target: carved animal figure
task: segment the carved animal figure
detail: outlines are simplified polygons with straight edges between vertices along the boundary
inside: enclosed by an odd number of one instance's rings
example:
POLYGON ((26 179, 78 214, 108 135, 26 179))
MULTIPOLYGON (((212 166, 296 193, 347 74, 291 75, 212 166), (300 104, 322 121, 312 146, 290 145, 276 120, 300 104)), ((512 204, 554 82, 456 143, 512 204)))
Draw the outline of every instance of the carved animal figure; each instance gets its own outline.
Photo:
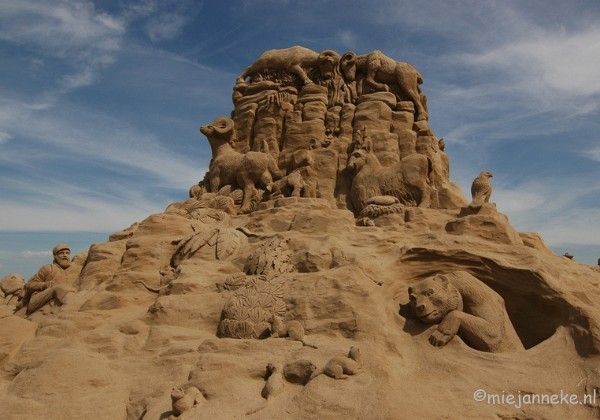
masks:
MULTIPOLYGON (((329 50, 324 51, 320 54, 312 50, 299 46, 294 46, 286 49, 277 49, 266 51, 252 64, 248 67, 238 76, 237 81, 238 84, 245 82, 246 78, 252 75, 269 69, 274 71, 281 70, 295 74, 302 80, 304 84, 312 84, 313 82, 308 76, 305 69, 310 69, 322 67, 326 69, 336 67, 339 62, 339 55, 333 51, 329 50)), ((321 74, 322 77, 326 78, 327 74, 321 74)), ((329 70, 325 70, 320 73, 329 72, 329 70)))
POLYGON ((377 90, 384 91, 390 91, 390 84, 398 86, 402 93, 408 96, 414 104, 416 112, 415 121, 427 120, 428 116, 426 105, 420 90, 419 85, 423 83, 422 75, 409 63, 402 62, 398 62, 385 55, 380 51, 376 50, 368 54, 360 55, 350 51, 343 54, 340 63, 340 68, 347 81, 351 82, 355 80, 358 72, 365 74, 365 82, 377 90))
POLYGON ((302 385, 306 385, 317 370, 317 368, 315 364, 309 360, 304 359, 300 359, 289 363, 284 366, 283 373, 284 377, 288 382, 302 385))
POLYGON ((354 346, 350 348, 347 357, 343 357, 337 356, 330 359, 323 369, 317 371, 312 375, 311 380, 322 373, 337 380, 342 379, 347 379, 351 375, 359 374, 362 369, 362 363, 360 349, 354 346))
POLYGON ((0 304, 3 303, 10 306, 16 305, 17 300, 23 297, 25 290, 25 283, 24 278, 19 274, 15 273, 9 275, 5 277, 0 280, 0 304))
POLYGON ((295 320, 284 322, 282 318, 278 316, 274 315, 270 320, 271 328, 271 336, 285 338, 289 340, 298 341, 302 343, 304 347, 305 346, 311 347, 317 349, 315 345, 308 343, 304 340, 305 334, 304 328, 300 322, 295 320))
POLYGON ((210 124, 201 127, 200 131, 207 137, 211 147, 213 157, 209 165, 209 181, 211 192, 217 192, 226 185, 239 186, 243 191, 243 197, 240 211, 243 213, 251 210, 253 198, 256 194, 256 185, 265 188, 275 180, 280 178, 285 174, 278 167, 271 155, 264 152, 250 151, 244 154, 235 151, 232 146, 234 137, 234 122, 228 117, 219 117, 210 124))
MULTIPOLYGON (((315 162, 313 153, 310 150, 302 149, 295 152, 292 156, 292 165, 295 171, 301 175, 304 182, 304 188, 301 193, 302 197, 317 198, 318 179, 318 175, 315 169, 315 162)), ((316 147, 316 143, 311 142, 311 147, 316 147)))
POLYGON ((183 413, 187 411, 197 404, 199 404, 204 400, 204 396, 195 386, 191 386, 185 389, 180 387, 176 387, 172 389, 171 395, 172 405, 172 412, 175 416, 179 416, 183 413))
POLYGON ((468 207, 474 210, 478 210, 482 207, 484 203, 488 203, 492 192, 492 186, 491 182, 489 178, 493 177, 492 173, 488 171, 482 171, 478 177, 476 177, 471 186, 472 201, 468 207))
POLYGON ((275 181, 267 186, 267 190, 270 194, 271 199, 282 196, 295 197, 301 197, 302 192, 306 190, 306 185, 299 171, 294 170, 287 175, 276 181, 275 181))
POLYGON ((314 159, 311 151, 303 149, 295 152, 292 156, 292 160, 291 164, 294 169, 286 176, 270 184, 266 189, 270 192, 271 199, 280 195, 295 197, 301 197, 316 198, 317 194, 317 184, 318 186, 317 174, 314 168, 314 159))
POLYGON ((507 352, 525 350, 512 324, 506 311, 503 298, 490 288, 469 273, 462 271, 458 271, 450 273, 435 275, 424 280, 408 289, 411 310, 415 316, 423 322, 431 324, 440 324, 430 337, 429 341, 433 346, 440 347, 446 345, 457 333, 469 345, 478 350, 489 352, 507 352))
POLYGON ((266 382, 261 392, 261 396, 266 400, 263 405, 246 413, 248 415, 253 414, 265 408, 268 404, 271 398, 279 394, 283 391, 285 385, 282 373, 280 368, 271 363, 266 366, 266 382))
POLYGON ((360 213, 365 207, 371 198, 377 196, 392 196, 398 198, 401 204, 409 206, 430 207, 430 182, 429 175, 431 171, 431 161, 424 155, 416 153, 406 156, 397 164, 387 167, 383 167, 377 157, 373 152, 371 140, 366 137, 366 130, 363 131, 362 139, 359 138, 354 150, 349 156, 347 167, 354 175, 351 186, 350 196, 355 212, 360 213))

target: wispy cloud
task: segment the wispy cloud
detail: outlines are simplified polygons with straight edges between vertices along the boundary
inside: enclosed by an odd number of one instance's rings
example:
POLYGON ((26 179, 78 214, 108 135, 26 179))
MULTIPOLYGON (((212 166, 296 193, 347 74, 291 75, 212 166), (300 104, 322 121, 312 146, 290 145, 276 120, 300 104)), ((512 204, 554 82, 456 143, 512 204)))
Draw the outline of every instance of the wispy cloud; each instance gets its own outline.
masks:
MULTIPOLYGON (((590 149, 589 149, 582 153, 583 156, 592 160, 600 162, 600 146, 596 146, 590 149)), ((595 141, 598 142, 600 141, 595 141)))
POLYGON ((12 137, 11 135, 5 132, 1 131, 0 132, 0 144, 4 144, 8 142, 12 137))
POLYGON ((97 12, 92 1, 78 0, 64 0, 51 3, 41 0, 31 0, 27 2, 1 2, 0 7, 0 13, 2 25, 0 32, 0 39, 8 40, 16 43, 32 45, 48 55, 66 56, 72 53, 82 54, 85 50, 89 53, 102 51, 107 52, 112 52, 119 49, 119 35, 125 31, 123 24, 119 19, 104 12, 97 12))
MULTIPOLYGON (((357 39, 356 35, 353 31, 349 30, 341 30, 336 33, 336 38, 339 43, 344 46, 349 50, 354 49, 357 43, 357 39)), ((339 53, 343 54, 345 51, 339 53)))
MULTIPOLYGON (((73 110, 79 116, 74 121, 71 110, 49 111, 42 113, 26 109, 22 104, 12 102, 0 107, 13 109, 13 118, 5 116, 1 119, 4 126, 26 138, 33 139, 46 147, 51 146, 61 151, 56 157, 64 156, 70 159, 86 159, 107 164, 116 164, 135 169, 151 176, 153 181, 162 186, 171 187, 180 187, 181 183, 199 178, 198 164, 190 158, 175 154, 166 148, 153 133, 141 131, 109 116, 88 112, 80 108, 73 110)), ((35 153, 20 155, 20 164, 27 164, 29 160, 41 158, 35 153)), ((7 155, 0 156, 0 160, 7 159, 14 162, 13 156, 7 155)))
POLYGON ((498 210, 509 215, 511 223, 518 229, 540 232, 548 244, 552 245, 575 244, 585 244, 600 245, 600 227, 597 222, 600 218, 600 209, 594 206, 586 206, 585 202, 600 195, 600 186, 587 183, 580 179, 566 175, 565 177, 540 180, 532 180, 513 188, 496 188, 491 199, 496 202, 498 210))
POLYGON ((465 55, 464 58, 474 65, 478 65, 510 74, 512 81, 521 81, 515 86, 530 93, 545 97, 544 92, 554 92, 562 97, 590 97, 600 93, 600 38, 600 29, 593 27, 570 33, 564 30, 559 33, 539 30, 535 35, 518 40, 478 55, 465 55))
POLYGON ((129 186, 114 185, 105 190, 97 191, 76 184, 55 180, 48 180, 38 183, 27 181, 11 180, 14 185, 27 199, 21 199, 19 194, 13 199, 3 200, 0 204, 0 212, 3 216, 0 222, 0 231, 114 231, 119 230, 145 218, 149 215, 162 211, 170 201, 165 198, 153 200, 151 196, 142 191, 135 191, 129 186))
POLYGON ((194 19, 203 7, 203 2, 199 2, 191 0, 144 0, 144 1, 127 4, 123 15, 126 20, 130 22, 138 20, 143 20, 144 31, 149 38, 153 41, 159 41, 170 40, 181 34, 182 30, 194 19))
POLYGON ((120 51, 125 31, 124 22, 116 17, 96 10, 92 2, 83 0, 64 0, 51 3, 41 0, 33 0, 25 2, 0 2, 0 38, 15 45, 23 46, 41 56, 59 60, 63 66, 62 74, 55 79, 53 86, 48 86, 35 100, 34 108, 49 108, 63 95, 75 89, 95 83, 100 73, 114 62, 116 54, 120 51))
POLYGON ((154 41, 159 40, 171 39, 180 34, 183 29, 189 22, 193 20, 195 13, 189 13, 186 7, 182 7, 181 4, 176 12, 163 12, 149 19, 146 28, 148 36, 154 41))
POLYGON ((47 250, 43 251, 38 251, 26 250, 22 252, 21 251, 20 256, 26 258, 35 258, 52 256, 52 252, 47 250))
POLYGON ((514 189, 507 190, 505 189, 494 189, 494 200, 501 205, 502 211, 513 214, 517 214, 525 212, 529 212, 541 206, 546 202, 546 198, 539 192, 539 188, 530 185, 520 186, 514 189))

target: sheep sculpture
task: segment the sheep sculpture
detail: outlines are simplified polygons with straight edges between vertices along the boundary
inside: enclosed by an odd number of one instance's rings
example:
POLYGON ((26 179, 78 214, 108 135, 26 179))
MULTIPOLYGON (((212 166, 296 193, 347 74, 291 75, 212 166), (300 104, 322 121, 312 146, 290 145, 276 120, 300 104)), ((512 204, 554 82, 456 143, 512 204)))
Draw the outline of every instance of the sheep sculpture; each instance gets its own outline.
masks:
POLYGON ((209 165, 208 179, 211 192, 218 192, 220 188, 230 184, 233 188, 238 187, 243 190, 243 197, 240 212, 245 213, 251 211, 253 198, 256 194, 256 187, 260 186, 263 190, 272 183, 274 179, 280 179, 286 173, 279 169, 274 159, 268 152, 268 148, 260 152, 252 151, 241 153, 233 149, 232 145, 235 138, 234 121, 226 117, 219 117, 210 124, 201 127, 200 131, 206 136, 210 144, 213 157, 209 165))

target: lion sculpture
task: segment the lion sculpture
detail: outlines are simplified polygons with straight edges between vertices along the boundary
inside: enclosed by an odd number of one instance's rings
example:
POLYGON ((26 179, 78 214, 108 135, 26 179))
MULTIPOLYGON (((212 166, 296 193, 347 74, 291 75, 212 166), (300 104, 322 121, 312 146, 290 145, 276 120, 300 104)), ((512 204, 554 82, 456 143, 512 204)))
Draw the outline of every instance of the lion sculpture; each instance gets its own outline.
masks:
POLYGON ((411 64, 403 62, 398 62, 376 50, 368 54, 360 55, 350 51, 342 55, 340 63, 340 68, 342 73, 347 81, 351 82, 355 81, 357 77, 357 73, 363 73, 365 76, 365 83, 378 91, 390 91, 390 85, 397 85, 401 92, 406 95, 414 103, 417 121, 428 119, 428 113, 426 107, 425 99, 421 92, 419 85, 423 83, 423 79, 420 73, 411 64))
POLYGON ((244 213, 250 211, 252 207, 252 200, 256 193, 256 185, 264 189, 276 179, 282 178, 286 174, 279 169, 273 157, 267 152, 250 151, 244 154, 234 150, 232 146, 234 139, 234 122, 229 117, 219 117, 210 124, 201 127, 200 131, 208 138, 212 151, 212 159, 209 165, 208 179, 211 192, 218 192, 220 188, 229 185, 243 189, 243 197, 240 211, 244 213))
POLYGON ((244 70, 237 78, 237 84, 245 83, 248 77, 266 70, 283 71, 297 75, 305 85, 314 84, 307 74, 306 69, 319 69, 323 79, 330 78, 339 64, 340 57, 336 52, 329 50, 318 53, 312 50, 299 46, 294 46, 286 49, 276 49, 267 51, 260 55, 258 59, 244 70))
POLYGON ((404 205, 411 206, 430 207, 430 182, 429 175, 431 171, 431 162, 424 154, 412 154, 405 157, 399 162, 389 167, 384 167, 380 162, 374 152, 371 140, 367 137, 366 128, 355 137, 354 149, 348 159, 347 168, 354 174, 350 191, 350 198, 355 211, 359 213, 368 205, 370 198, 378 196, 390 196, 398 198, 399 202, 404 205))
POLYGON ((503 298, 497 293, 469 273, 462 271, 457 271, 451 273, 435 275, 424 280, 408 289, 410 305, 413 315, 423 322, 430 324, 439 324, 437 328, 429 337, 429 341, 433 346, 440 347, 444 346, 457 334, 470 346, 477 350, 489 352, 509 352, 525 350, 510 320, 506 310, 503 298))

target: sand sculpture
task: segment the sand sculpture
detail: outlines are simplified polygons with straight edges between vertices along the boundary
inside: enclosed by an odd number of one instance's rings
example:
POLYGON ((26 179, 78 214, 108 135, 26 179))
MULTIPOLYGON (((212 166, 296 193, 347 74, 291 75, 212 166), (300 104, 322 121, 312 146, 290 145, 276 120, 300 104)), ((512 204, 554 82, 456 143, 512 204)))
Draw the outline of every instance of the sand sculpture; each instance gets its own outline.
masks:
POLYGON ((490 200, 489 176, 474 185, 471 206, 450 176, 451 141, 438 138, 429 124, 422 78, 412 66, 379 53, 339 53, 295 47, 265 52, 233 81, 233 113, 202 126, 198 143, 209 143, 214 156, 198 183, 189 189, 189 197, 118 232, 74 259, 72 288, 65 302, 55 298, 27 314, 24 297, 35 281, 25 282, 17 275, 0 280, 0 405, 4 418, 93 419, 221 419, 232 418, 289 419, 405 418, 597 418, 600 407, 598 360, 600 353, 600 272, 590 267, 554 254, 536 233, 516 231, 490 200), (529 397, 543 394, 575 395, 581 404, 511 404, 484 397, 529 397))
POLYGON ((336 68, 339 62, 339 55, 333 51, 327 50, 319 54, 309 49, 299 46, 296 46, 285 49, 275 50, 268 51, 264 53, 238 77, 237 82, 244 83, 246 78, 262 72, 275 71, 279 71, 283 73, 291 73, 300 78, 304 84, 310 84, 314 83, 306 73, 307 69, 314 70, 326 70, 320 72, 322 76, 326 76, 336 68))
POLYGON ((279 180, 274 182, 267 186, 267 191, 270 193, 269 198, 276 198, 282 196, 317 198, 318 174, 314 167, 314 158, 310 150, 301 149, 293 153, 292 158, 292 170, 285 176, 279 180))
POLYGON ((282 176, 274 160, 268 153, 268 145, 265 151, 255 152, 251 151, 244 154, 235 151, 232 147, 235 133, 233 120, 225 117, 219 117, 211 124, 202 126, 200 130, 207 138, 211 146, 213 156, 209 168, 209 180, 212 192, 218 192, 222 187, 235 185, 243 189, 243 199, 240 211, 245 212, 250 210, 251 201, 255 196, 255 187, 259 184, 264 188, 271 184, 274 178, 278 179, 282 176))
POLYGON ((354 209, 361 212, 373 197, 388 196, 397 198, 401 204, 411 206, 430 207, 430 180, 429 175, 431 163, 426 156, 416 153, 405 157, 397 164, 384 168, 373 151, 373 145, 364 128, 362 133, 356 136, 353 150, 349 158, 347 167, 353 174, 353 178, 350 193, 351 199, 354 209))
POLYGON ((190 386, 185 389, 176 386, 171 392, 172 408, 173 417, 179 417, 183 414, 204 401, 204 397, 200 391, 194 386, 190 386))
POLYGON ((482 171, 478 177, 476 177, 472 184, 471 188, 472 200, 470 204, 469 203, 469 208, 473 210, 479 210, 485 203, 489 203, 490 198, 492 193, 492 185, 490 179, 494 175, 488 171, 482 171))
POLYGON ((81 266, 72 263, 70 255, 70 247, 66 244, 58 244, 52 249, 53 257, 53 263, 44 265, 25 285, 23 295, 17 306, 18 313, 21 315, 27 314, 28 315, 40 309, 50 303, 54 303, 58 305, 64 305, 69 294, 75 292, 74 283, 81 270, 81 266))
MULTIPOLYGON (((244 200, 239 211, 248 212, 257 207, 250 204, 257 194, 266 199, 280 195, 324 198, 341 208, 349 208, 358 215, 371 195, 383 195, 370 191, 374 188, 365 179, 376 173, 383 179, 391 174, 403 184, 409 186, 404 193, 408 205, 438 208, 451 208, 466 204, 457 186, 450 181, 448 159, 438 140, 428 126, 424 98, 419 89, 420 74, 407 63, 396 62, 377 51, 362 57, 350 51, 341 57, 331 50, 319 54, 301 47, 292 47, 288 49, 267 51, 238 77, 234 92, 235 109, 231 120, 221 117, 201 129, 211 145, 213 156, 206 179, 193 188, 192 195, 199 196, 204 191, 217 193, 225 186, 242 189, 244 200), (351 152, 363 153, 361 181, 355 181, 360 171, 347 168, 356 166, 359 157, 351 158, 351 152), (366 86, 356 90, 357 80, 364 81, 366 86)), ((398 193, 398 185, 391 185, 392 191, 398 193)))
POLYGON ((380 51, 374 51, 368 54, 358 55, 353 52, 347 52, 342 56, 340 67, 345 79, 351 82, 356 81, 358 72, 364 73, 364 87, 359 88, 359 92, 363 92, 366 88, 370 87, 378 91, 389 92, 392 86, 396 87, 412 101, 416 110, 416 121, 425 120, 428 118, 425 99, 421 92, 419 85, 423 83, 422 75, 410 64, 402 62, 398 62, 386 56, 380 51))
POLYGON ((434 346, 444 346, 458 333, 467 343, 477 350, 493 352, 501 352, 518 351, 524 349, 506 311, 502 297, 484 284, 468 273, 459 271, 446 274, 441 274, 424 280, 408 289, 412 312, 420 321, 430 324, 440 324, 431 335, 428 341, 434 346))
POLYGON ((323 368, 314 372, 311 377, 311 380, 322 374, 337 380, 346 379, 350 376, 360 373, 362 366, 361 353, 359 348, 353 346, 350 349, 346 357, 335 356, 329 360, 323 368))
POLYGON ((283 376, 281 368, 270 363, 266 367, 266 371, 265 376, 266 382, 261 392, 261 396, 266 400, 263 405, 250 411, 246 414, 253 414, 258 412, 266 408, 271 398, 272 398, 283 392, 285 386, 285 382, 283 376))
POLYGON ((303 345, 317 349, 318 347, 305 341, 305 331, 303 325, 298 320, 291 320, 286 322, 276 315, 273 315, 270 320, 271 328, 271 336, 285 338, 289 340, 298 341, 302 343, 303 345))

